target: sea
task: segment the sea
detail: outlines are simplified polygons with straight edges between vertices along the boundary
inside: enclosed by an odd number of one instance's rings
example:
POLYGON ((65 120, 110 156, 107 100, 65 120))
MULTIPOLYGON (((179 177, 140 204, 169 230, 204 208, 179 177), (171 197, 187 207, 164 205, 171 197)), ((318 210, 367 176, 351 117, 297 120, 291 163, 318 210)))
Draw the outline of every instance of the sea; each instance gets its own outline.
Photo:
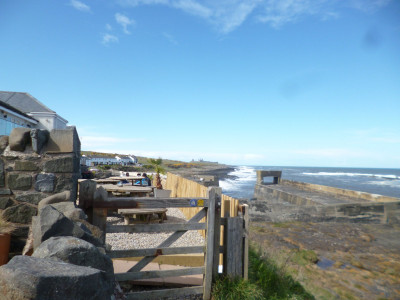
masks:
POLYGON ((346 189, 400 198, 400 169, 357 168, 308 167, 267 166, 266 166, 236 166, 226 179, 220 180, 220 184, 223 194, 239 199, 253 199, 254 189, 256 181, 256 170, 273 170, 282 171, 282 178, 285 179, 346 189))

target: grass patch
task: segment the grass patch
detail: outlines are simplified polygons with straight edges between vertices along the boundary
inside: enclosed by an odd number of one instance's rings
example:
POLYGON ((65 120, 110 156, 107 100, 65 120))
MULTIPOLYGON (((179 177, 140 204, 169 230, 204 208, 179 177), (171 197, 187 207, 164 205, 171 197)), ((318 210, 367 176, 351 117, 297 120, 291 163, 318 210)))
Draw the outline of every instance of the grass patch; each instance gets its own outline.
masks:
POLYGON ((284 269, 278 267, 268 258, 261 258, 259 253, 250 247, 249 252, 249 281, 256 284, 263 292, 263 299, 272 299, 276 300, 281 299, 299 299, 297 300, 315 299, 312 295, 305 291, 305 289, 289 275, 287 275, 284 269))
POLYGON ((212 300, 235 300, 239 299, 246 300, 259 300, 264 299, 262 291, 257 285, 241 278, 221 277, 213 286, 213 292, 212 300))
POLYGON ((249 280, 238 278, 222 277, 216 281, 213 286, 212 295, 212 300, 259 300, 263 299, 276 300, 311 300, 315 298, 309 293, 297 282, 281 268, 277 266, 274 262, 268 258, 262 258, 259 252, 250 247, 249 252, 249 280))
POLYGON ((317 262, 318 261, 318 257, 316 253, 314 251, 310 250, 300 250, 296 252, 295 252, 293 256, 291 258, 292 262, 302 266, 305 266, 311 263, 313 264, 317 262))

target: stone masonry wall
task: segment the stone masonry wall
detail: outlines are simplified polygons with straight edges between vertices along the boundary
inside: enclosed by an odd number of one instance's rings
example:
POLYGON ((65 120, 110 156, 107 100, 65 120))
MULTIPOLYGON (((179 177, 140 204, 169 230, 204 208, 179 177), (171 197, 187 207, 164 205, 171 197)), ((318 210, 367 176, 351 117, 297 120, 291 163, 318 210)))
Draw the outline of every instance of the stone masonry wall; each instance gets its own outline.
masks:
POLYGON ((49 131, 36 129, 18 128, 14 129, 9 136, 0 136, 0 213, 10 222, 15 223, 17 229, 12 235, 11 247, 10 252, 14 254, 20 254, 25 244, 32 218, 37 214, 37 205, 39 201, 51 195, 67 190, 71 191, 71 201, 76 200, 77 190, 77 181, 80 176, 80 141, 75 127, 67 127, 67 129, 49 131))

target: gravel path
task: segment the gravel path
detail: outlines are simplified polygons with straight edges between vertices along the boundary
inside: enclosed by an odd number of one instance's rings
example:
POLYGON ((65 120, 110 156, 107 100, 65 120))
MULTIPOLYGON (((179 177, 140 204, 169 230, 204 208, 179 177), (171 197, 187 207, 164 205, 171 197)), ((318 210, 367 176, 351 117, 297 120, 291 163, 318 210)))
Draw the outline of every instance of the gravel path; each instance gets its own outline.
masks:
MULTIPOLYGON (((112 246, 112 250, 125 250, 132 249, 155 248, 174 232, 163 232, 161 233, 106 233, 106 243, 112 246)), ((204 245, 204 239, 198 231, 192 230, 186 233, 170 246, 172 247, 191 246, 199 246, 204 245)), ((167 219, 163 223, 181 223, 186 222, 186 219, 182 212, 177 208, 168 208, 167 215, 167 219)), ((117 225, 124 225, 124 219, 119 214, 112 217, 107 217, 108 224, 117 225)))
MULTIPOLYGON (((106 243, 110 245, 113 250, 142 249, 145 248, 155 248, 174 232, 165 232, 163 233, 106 233, 106 243)), ((204 237, 197 231, 191 230, 186 233, 174 243, 173 243, 171 247, 187 246, 197 246, 204 245, 204 237)), ((183 223, 187 221, 183 213, 177 208, 168 208, 167 215, 167 219, 163 223, 183 223)), ((124 221, 123 217, 119 215, 116 215, 111 217, 107 217, 108 224, 117 225, 124 225, 124 221)), ((198 300, 202 299, 202 295, 189 295, 187 296, 164 298, 170 300, 198 300)), ((161 287, 145 287, 137 286, 134 290, 138 291, 139 290, 158 289, 161 287)), ((116 299, 124 299, 123 297, 116 299)))

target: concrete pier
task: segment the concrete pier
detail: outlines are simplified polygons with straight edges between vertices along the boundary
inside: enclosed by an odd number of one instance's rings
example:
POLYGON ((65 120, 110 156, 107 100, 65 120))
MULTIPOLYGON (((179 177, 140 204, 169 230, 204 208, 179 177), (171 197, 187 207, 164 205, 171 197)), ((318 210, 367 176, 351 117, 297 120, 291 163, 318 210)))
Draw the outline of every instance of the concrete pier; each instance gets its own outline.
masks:
POLYGON ((378 223, 400 224, 400 199, 380 195, 342 189, 319 185, 281 179, 281 171, 257 171, 257 181, 254 194, 255 200, 250 202, 250 214, 253 220, 278 222, 287 221, 318 221, 353 222, 378 223), (273 177, 273 182, 265 182, 265 177, 273 177))

